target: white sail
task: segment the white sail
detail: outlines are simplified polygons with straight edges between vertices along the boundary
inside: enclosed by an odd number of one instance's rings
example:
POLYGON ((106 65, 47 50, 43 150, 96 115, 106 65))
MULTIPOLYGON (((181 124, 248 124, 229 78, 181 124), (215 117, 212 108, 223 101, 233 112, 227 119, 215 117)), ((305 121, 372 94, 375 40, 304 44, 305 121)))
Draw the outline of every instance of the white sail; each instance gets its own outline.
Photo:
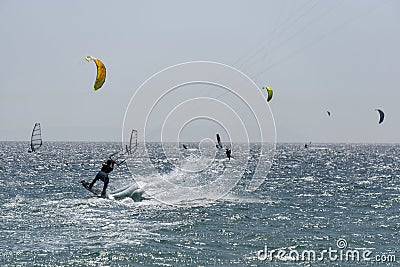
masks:
POLYGON ((125 144, 125 153, 129 156, 136 152, 137 146, 137 130, 133 129, 131 133, 130 140, 129 138, 129 143, 125 144))
POLYGON ((41 128, 40 123, 35 123, 35 124, 32 131, 31 137, 30 148, 29 152, 34 152, 38 150, 42 145, 42 143, 41 128))

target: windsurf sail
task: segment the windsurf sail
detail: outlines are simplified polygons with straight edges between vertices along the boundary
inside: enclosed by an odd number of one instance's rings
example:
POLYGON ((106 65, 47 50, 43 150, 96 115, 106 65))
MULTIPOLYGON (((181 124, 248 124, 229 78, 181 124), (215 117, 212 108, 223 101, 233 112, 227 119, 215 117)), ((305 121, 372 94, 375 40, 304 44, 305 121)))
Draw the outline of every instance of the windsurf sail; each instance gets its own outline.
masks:
POLYGON ((217 143, 216 147, 219 148, 223 148, 221 141, 221 139, 218 133, 217 135, 216 133, 217 143))
POLYGON ((29 152, 34 152, 39 149, 42 145, 41 128, 40 123, 35 123, 35 124, 32 131, 31 137, 30 148, 28 151, 29 152))
POLYGON ((378 111, 380 117, 379 118, 379 124, 381 124, 384 120, 385 115, 383 111, 379 109, 376 109, 376 111, 378 111))
POLYGON ((97 71, 95 83, 92 89, 96 91, 102 87, 105 81, 106 77, 106 70, 105 66, 102 61, 96 58, 91 56, 87 56, 85 59, 89 62, 93 60, 96 65, 97 69, 97 71))
POLYGON ((130 136, 129 143, 125 144, 125 153, 130 156, 131 155, 136 151, 138 143, 137 142, 137 130, 133 129, 130 136))
POLYGON ((116 152, 110 155, 109 158, 115 160, 115 162, 118 166, 122 164, 123 163, 136 152, 138 144, 137 139, 137 130, 133 129, 131 132, 131 134, 128 142, 124 144, 124 149, 116 152))

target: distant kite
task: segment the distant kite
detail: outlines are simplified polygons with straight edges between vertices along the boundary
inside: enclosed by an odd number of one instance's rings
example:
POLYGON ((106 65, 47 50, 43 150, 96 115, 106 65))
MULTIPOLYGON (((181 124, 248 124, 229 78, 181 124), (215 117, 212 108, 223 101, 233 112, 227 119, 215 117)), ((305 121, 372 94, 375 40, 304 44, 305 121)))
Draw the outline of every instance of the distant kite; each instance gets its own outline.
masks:
POLYGON ((267 100, 268 103, 272 98, 273 94, 273 91, 271 87, 267 86, 262 88, 266 90, 268 95, 267 100))
POLYGON ((95 83, 92 89, 96 91, 97 90, 101 88, 105 81, 106 77, 106 69, 104 64, 103 63, 103 62, 96 58, 91 56, 88 56, 85 58, 89 63, 92 59, 96 65, 97 69, 97 73, 95 83))
POLYGON ((376 111, 378 111, 380 117, 379 118, 379 124, 380 124, 384 121, 384 117, 385 115, 383 111, 379 109, 376 109, 376 111))

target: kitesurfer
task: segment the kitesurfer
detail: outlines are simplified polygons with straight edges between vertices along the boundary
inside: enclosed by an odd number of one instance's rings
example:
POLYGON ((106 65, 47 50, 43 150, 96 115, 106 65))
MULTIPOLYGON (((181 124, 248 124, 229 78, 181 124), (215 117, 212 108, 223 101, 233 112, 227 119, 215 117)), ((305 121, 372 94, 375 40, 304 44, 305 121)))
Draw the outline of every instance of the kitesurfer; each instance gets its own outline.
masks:
POLYGON ((226 150, 226 154, 229 160, 230 160, 231 156, 231 149, 227 148, 226 150))
POLYGON ((93 181, 90 183, 89 188, 90 190, 98 180, 100 180, 104 182, 104 184, 101 196, 105 196, 106 195, 106 191, 109 181, 109 179, 108 174, 113 170, 115 161, 111 159, 110 159, 106 161, 108 162, 103 162, 101 170, 99 171, 93 181))

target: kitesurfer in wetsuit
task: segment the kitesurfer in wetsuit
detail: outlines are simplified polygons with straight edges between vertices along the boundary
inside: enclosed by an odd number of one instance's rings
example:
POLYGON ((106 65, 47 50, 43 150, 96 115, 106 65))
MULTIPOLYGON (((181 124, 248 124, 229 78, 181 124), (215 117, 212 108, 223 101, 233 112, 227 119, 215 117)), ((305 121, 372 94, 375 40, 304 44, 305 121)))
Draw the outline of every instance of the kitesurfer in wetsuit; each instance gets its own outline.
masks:
POLYGON ((109 179, 108 174, 113 170, 115 161, 111 159, 110 159, 106 161, 108 162, 104 162, 102 166, 101 171, 99 171, 93 181, 90 183, 89 188, 90 189, 92 188, 95 183, 99 180, 103 181, 104 183, 104 184, 101 196, 105 196, 106 195, 106 191, 109 181, 109 179))
POLYGON ((229 160, 230 160, 231 156, 231 149, 226 148, 228 149, 226 149, 226 154, 229 160))

